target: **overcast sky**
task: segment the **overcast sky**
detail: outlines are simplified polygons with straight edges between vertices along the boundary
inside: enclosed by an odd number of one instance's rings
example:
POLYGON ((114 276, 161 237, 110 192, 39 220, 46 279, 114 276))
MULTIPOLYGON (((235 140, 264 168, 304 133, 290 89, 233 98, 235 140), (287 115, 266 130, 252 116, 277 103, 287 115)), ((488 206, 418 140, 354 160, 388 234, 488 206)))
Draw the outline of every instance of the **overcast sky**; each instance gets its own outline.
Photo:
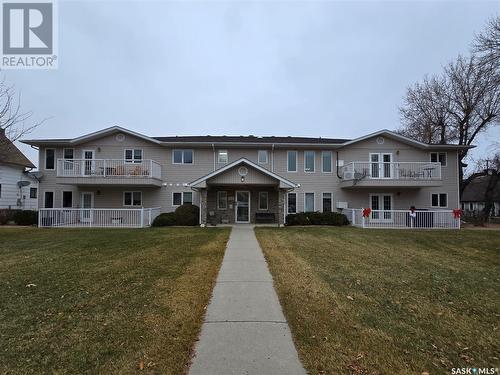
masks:
MULTIPOLYGON (((249 2, 233 1, 203 2, 59 1, 59 69, 52 71, 6 71, 6 80, 21 90, 23 109, 33 111, 36 119, 50 118, 27 138, 74 137, 114 125, 120 125, 147 135, 292 135, 354 138, 383 128, 396 129, 399 125, 398 109, 407 86, 421 79, 426 74, 440 73, 444 65, 461 53, 467 53, 474 34, 480 31, 490 16, 500 13, 500 2, 343 2, 311 1, 249 2)), ((492 150, 491 141, 500 139, 500 128, 482 138, 476 155, 492 150)), ((22 150, 37 164, 36 152, 25 145, 22 150)))

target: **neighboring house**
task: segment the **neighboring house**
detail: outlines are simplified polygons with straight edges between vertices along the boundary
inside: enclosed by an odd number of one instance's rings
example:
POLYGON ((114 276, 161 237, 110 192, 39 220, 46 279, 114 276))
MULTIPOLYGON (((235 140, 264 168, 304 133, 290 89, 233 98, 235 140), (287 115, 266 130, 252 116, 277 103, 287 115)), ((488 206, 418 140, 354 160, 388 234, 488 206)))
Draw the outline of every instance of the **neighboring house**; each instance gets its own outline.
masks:
POLYGON ((40 169, 43 175, 40 185, 39 208, 65 208, 60 215, 47 220, 47 225, 76 225, 100 221, 105 225, 124 225, 138 219, 128 219, 118 212, 90 211, 91 208, 114 209, 129 209, 156 208, 155 212, 171 212, 184 203, 193 203, 201 207, 200 223, 253 223, 257 221, 271 221, 282 224, 286 214, 307 211, 343 211, 349 213, 349 209, 372 208, 372 221, 389 221, 392 210, 408 210, 410 206, 428 210, 451 210, 459 207, 458 174, 457 154, 462 146, 450 145, 428 145, 385 130, 352 140, 324 138, 235 136, 188 136, 150 137, 117 126, 72 139, 51 139, 23 140, 24 143, 39 147, 40 169), (88 210, 71 215, 69 208, 83 208, 88 210))
POLYGON ((27 170, 36 168, 17 147, 5 136, 4 131, 0 128, 0 209, 13 209, 38 210, 38 181, 35 174, 27 170))
MULTIPOLYGON (((466 186, 462 195, 461 204, 462 209, 466 215, 477 215, 484 209, 485 205, 484 199, 487 186, 491 176, 478 176, 466 186)), ((498 183, 493 195, 494 205, 492 209, 492 216, 500 216, 500 185, 498 183)))

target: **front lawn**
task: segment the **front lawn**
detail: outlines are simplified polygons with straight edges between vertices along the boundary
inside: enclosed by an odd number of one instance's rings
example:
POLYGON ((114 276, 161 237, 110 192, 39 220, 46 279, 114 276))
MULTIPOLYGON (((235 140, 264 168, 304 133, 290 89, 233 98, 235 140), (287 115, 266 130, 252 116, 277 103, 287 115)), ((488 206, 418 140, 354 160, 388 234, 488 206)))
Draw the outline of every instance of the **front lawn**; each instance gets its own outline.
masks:
POLYGON ((451 373, 452 367, 500 367, 500 231, 441 231, 365 230, 354 228, 257 228, 256 233, 270 266, 281 302, 290 325, 301 360, 310 374, 421 374, 426 371, 432 374, 451 373))
POLYGON ((205 307, 208 302, 223 255, 229 231, 225 229, 170 228, 126 230, 122 229, 54 229, 0 228, 0 373, 14 374, 69 373, 136 373, 181 374, 186 371, 193 346, 201 327, 205 307))

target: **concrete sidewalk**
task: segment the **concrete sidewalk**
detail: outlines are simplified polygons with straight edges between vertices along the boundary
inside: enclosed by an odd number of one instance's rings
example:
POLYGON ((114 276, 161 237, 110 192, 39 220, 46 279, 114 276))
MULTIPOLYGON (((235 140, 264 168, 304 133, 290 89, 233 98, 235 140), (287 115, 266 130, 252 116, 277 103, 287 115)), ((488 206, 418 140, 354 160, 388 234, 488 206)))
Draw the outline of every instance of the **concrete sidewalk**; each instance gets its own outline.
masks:
POLYGON ((306 374, 300 362, 292 340, 290 331, 279 303, 265 259, 255 236, 252 226, 234 226, 232 230, 222 265, 207 312, 199 341, 196 346, 196 352, 189 375, 218 375, 241 374, 271 375, 278 374, 306 374))

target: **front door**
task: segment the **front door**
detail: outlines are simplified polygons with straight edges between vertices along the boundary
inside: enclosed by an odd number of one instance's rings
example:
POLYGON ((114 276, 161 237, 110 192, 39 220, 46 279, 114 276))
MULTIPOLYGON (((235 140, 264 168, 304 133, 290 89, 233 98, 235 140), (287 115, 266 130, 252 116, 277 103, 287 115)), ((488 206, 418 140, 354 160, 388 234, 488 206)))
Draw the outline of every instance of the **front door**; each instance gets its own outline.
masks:
POLYGON ((370 194, 370 207, 372 211, 371 216, 372 221, 392 221, 392 195, 388 194, 370 194))
POLYGON ((83 209, 81 212, 81 222, 85 222, 89 223, 92 222, 93 216, 92 207, 93 209, 94 203, 94 197, 92 192, 82 192, 81 195, 81 208, 83 209))
POLYGON ((250 223, 250 191, 236 191, 235 207, 235 211, 236 223, 250 223))
POLYGON ((85 176, 87 176, 95 174, 95 165, 94 154, 94 150, 85 150, 83 151, 84 167, 82 171, 85 176))

